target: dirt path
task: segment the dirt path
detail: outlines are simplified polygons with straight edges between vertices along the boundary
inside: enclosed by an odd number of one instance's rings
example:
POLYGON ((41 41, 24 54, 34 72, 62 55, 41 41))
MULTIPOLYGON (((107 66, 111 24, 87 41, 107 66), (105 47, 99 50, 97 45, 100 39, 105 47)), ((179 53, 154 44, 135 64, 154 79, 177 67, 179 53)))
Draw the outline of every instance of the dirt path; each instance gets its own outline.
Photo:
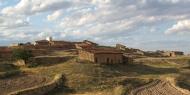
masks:
POLYGON ((132 91, 130 95, 188 95, 183 93, 181 93, 183 92, 179 90, 174 87, 170 82, 161 80, 157 80, 152 82, 151 83, 144 86, 138 88, 132 91))
POLYGON ((6 95, 6 94, 14 91, 23 89, 35 86, 41 84, 47 83, 50 79, 39 75, 31 74, 23 74, 25 75, 21 75, 14 77, 6 79, 0 79, 0 95, 6 95))

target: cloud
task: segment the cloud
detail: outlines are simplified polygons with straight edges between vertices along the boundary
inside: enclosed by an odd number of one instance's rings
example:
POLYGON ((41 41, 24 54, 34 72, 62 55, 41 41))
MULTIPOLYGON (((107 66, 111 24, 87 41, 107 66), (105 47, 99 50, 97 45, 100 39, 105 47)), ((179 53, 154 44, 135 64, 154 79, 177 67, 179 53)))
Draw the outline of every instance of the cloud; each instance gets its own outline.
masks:
POLYGON ((174 25, 165 32, 167 34, 177 33, 181 33, 190 32, 190 26, 189 28, 190 24, 190 20, 181 20, 177 22, 178 23, 174 25))
MULTIPOLYGON (((167 34, 186 32, 186 34, 189 30, 188 25, 189 27, 190 10, 189 6, 190 0, 21 0, 17 3, 2 8, 0 14, 0 28, 9 33, 4 33, 0 34, 0 36, 8 39, 17 33, 24 36, 21 37, 24 39, 34 36, 31 35, 35 35, 35 39, 41 39, 47 35, 51 35, 58 39, 79 40, 88 39, 104 43, 108 43, 113 44, 113 43, 125 41, 131 44, 136 43, 134 44, 144 43, 150 40, 156 39, 157 40, 164 36, 166 41, 168 36, 169 35, 163 36, 165 31, 166 35, 167 34), (171 28, 170 25, 174 25, 171 28), (31 20, 26 19, 30 18, 31 20), (24 32, 23 34, 20 32, 24 32)), ((184 38, 180 41, 187 40, 189 39, 184 38)), ((173 39, 177 36, 172 36, 174 37, 169 39, 173 39)))
POLYGON ((51 14, 47 16, 48 21, 53 21, 57 19, 62 15, 63 15, 63 12, 61 10, 57 10, 59 11, 56 11, 51 14))
POLYGON ((30 24, 29 19, 29 18, 18 17, 6 16, 0 16, 0 30, 10 29, 14 29, 22 27, 26 27, 29 26, 29 22, 30 24))
POLYGON ((138 47, 142 47, 146 50, 148 51, 153 50, 168 50, 179 51, 183 51, 187 53, 188 52, 190 53, 189 49, 190 45, 186 43, 190 43, 190 41, 178 40, 166 40, 168 41, 162 40, 158 40, 160 41, 151 41, 143 43, 140 43, 139 46, 135 46, 138 47))
POLYGON ((65 8, 69 7, 71 3, 65 0, 21 0, 18 4, 14 6, 10 6, 3 9, 2 9, 1 13, 7 15, 16 15, 14 14, 21 15, 34 15, 40 13, 51 11, 55 11, 56 10, 65 8))

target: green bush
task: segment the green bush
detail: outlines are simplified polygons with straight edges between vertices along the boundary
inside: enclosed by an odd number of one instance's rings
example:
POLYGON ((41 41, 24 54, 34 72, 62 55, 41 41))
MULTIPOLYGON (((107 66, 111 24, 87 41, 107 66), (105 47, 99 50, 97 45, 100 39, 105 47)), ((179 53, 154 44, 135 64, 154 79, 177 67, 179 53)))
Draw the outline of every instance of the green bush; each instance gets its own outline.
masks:
POLYGON ((31 57, 33 57, 32 52, 30 50, 26 49, 14 49, 12 55, 13 58, 19 60, 17 59, 21 59, 25 61, 26 61, 31 57))

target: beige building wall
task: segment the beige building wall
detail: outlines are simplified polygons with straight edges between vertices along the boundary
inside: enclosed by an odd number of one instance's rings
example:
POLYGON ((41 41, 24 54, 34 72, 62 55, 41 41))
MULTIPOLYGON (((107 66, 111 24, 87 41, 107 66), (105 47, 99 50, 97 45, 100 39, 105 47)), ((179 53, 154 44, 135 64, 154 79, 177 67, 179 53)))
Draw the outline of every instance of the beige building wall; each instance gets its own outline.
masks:
POLYGON ((96 61, 94 59, 94 54, 86 51, 80 50, 79 51, 79 59, 84 60, 88 60, 92 62, 96 61))
POLYGON ((175 57, 176 56, 174 52, 165 52, 161 54, 164 56, 171 57, 175 57))
POLYGON ((95 63, 106 63, 110 64, 108 63, 112 64, 123 63, 123 58, 122 54, 113 54, 115 53, 111 54, 107 53, 109 54, 95 54, 95 63))
POLYGON ((79 50, 79 59, 83 60, 87 60, 95 63, 105 63, 112 64, 123 63, 124 62, 122 53, 92 53, 87 51, 81 50, 79 50))
POLYGON ((126 50, 126 46, 125 45, 117 44, 116 43, 116 48, 122 50, 126 50))

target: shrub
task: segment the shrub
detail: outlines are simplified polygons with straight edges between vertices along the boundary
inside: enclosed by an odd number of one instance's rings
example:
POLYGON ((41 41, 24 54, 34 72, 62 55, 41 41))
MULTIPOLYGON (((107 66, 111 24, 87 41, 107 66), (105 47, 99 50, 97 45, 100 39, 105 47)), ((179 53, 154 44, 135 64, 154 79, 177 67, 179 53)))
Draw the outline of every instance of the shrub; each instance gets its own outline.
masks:
POLYGON ((32 52, 30 50, 26 49, 14 49, 12 55, 13 58, 18 60, 21 59, 25 61, 26 61, 31 57, 33 57, 32 52))
POLYGON ((115 89, 113 91, 113 95, 126 95, 127 94, 126 90, 127 90, 125 86, 120 85, 120 86, 115 87, 115 89))

